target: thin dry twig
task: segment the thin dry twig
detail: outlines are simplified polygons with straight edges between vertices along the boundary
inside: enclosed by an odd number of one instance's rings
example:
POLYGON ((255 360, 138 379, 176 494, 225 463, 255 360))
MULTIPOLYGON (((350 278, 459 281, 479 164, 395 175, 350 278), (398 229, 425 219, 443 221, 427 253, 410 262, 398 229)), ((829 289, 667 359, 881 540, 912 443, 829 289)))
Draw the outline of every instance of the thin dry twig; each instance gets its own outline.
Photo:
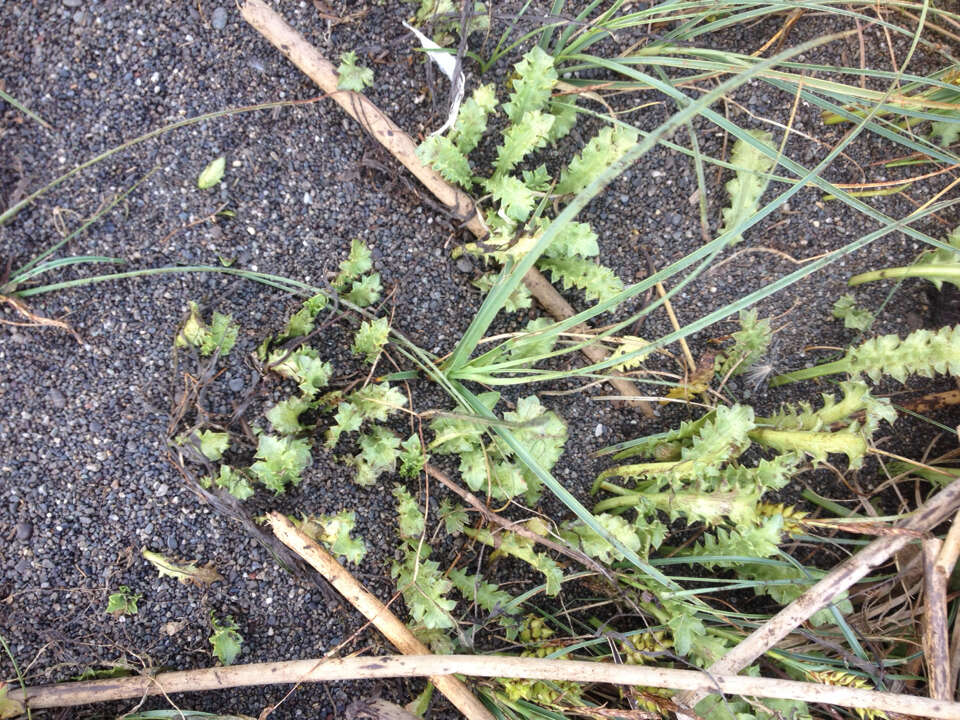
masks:
MULTIPOLYGON (((267 518, 277 538, 319 572, 401 652, 408 655, 428 655, 430 651, 381 601, 369 592, 325 550, 308 536, 293 525, 286 517, 279 513, 270 513, 267 518)), ((470 720, 494 720, 490 713, 470 691, 464 683, 452 675, 438 674, 429 679, 441 693, 470 720)), ((327 661, 320 660, 319 665, 327 661)))
POLYGON ((406 655, 303 660, 222 667, 159 674, 152 677, 142 676, 50 685, 10 691, 7 697, 19 703, 27 699, 31 708, 62 707, 129 698, 149 694, 199 691, 294 682, 318 682, 405 677, 448 677, 457 674, 479 677, 518 678, 671 688, 706 694, 712 693, 798 700, 847 707, 858 707, 934 719, 953 720, 960 716, 960 703, 934 700, 925 697, 770 678, 712 674, 702 671, 595 662, 500 656, 414 656, 406 655))
POLYGON ((936 563, 943 544, 938 538, 928 538, 923 541, 924 603, 923 646, 927 667, 929 696, 934 699, 949 700, 951 696, 949 681, 948 627, 946 601, 946 587, 947 577, 941 573, 936 563))
MULTIPOLYGON (((470 196, 450 184, 438 173, 420 162, 413 139, 362 94, 338 89, 338 76, 334 67, 298 32, 286 23, 284 19, 261 0, 246 0, 241 7, 241 14, 246 21, 319 86, 437 197, 463 226, 482 241, 489 233, 470 196)), ((538 270, 530 268, 523 281, 544 308, 557 320, 567 319, 575 314, 572 308, 538 270)), ((621 378, 611 378, 610 382, 617 391, 628 398, 638 395, 632 382, 621 378)), ((608 355, 600 345, 592 344, 581 351, 594 363, 607 359, 608 355)), ((640 400, 626 400, 631 404, 637 405, 648 418, 656 414, 650 405, 640 400)))

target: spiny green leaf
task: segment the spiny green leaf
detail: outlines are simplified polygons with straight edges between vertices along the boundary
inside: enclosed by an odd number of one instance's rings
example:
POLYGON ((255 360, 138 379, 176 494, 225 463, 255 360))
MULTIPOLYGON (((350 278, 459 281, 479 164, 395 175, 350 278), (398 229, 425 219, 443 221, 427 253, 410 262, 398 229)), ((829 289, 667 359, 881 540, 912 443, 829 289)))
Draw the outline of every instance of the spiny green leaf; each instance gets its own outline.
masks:
POLYGON ((138 593, 134 593, 127 585, 121 585, 117 592, 111 594, 108 598, 108 604, 106 612, 116 617, 127 615, 136 615, 138 612, 137 602, 143 597, 138 593))
POLYGON ((214 312, 209 332, 205 335, 200 347, 200 355, 207 356, 219 350, 220 355, 224 357, 228 355, 236 343, 239 327, 233 320, 231 316, 222 314, 218 312, 214 312))
POLYGON ((357 470, 355 481, 359 486, 371 486, 382 472, 393 472, 395 468, 400 440, 392 431, 382 426, 374 425, 365 433, 361 435, 358 441, 360 453, 351 459, 351 463, 357 470))
POLYGON ((495 162, 495 175, 504 175, 508 173, 531 152, 546 145, 550 128, 554 121, 554 116, 537 110, 524 113, 519 122, 515 122, 504 134, 502 143, 498 150, 497 158, 495 162))
POLYGON ((224 464, 220 466, 219 475, 212 478, 207 477, 199 479, 206 488, 215 483, 218 487, 222 488, 241 501, 251 497, 254 493, 254 489, 247 478, 229 465, 224 464))
POLYGON ((731 560, 712 560, 701 563, 706 567, 735 567, 741 563, 743 557, 766 558, 777 554, 781 539, 783 518, 779 515, 764 518, 761 524, 731 530, 721 527, 717 528, 714 534, 707 533, 703 537, 703 541, 684 553, 685 556, 730 556, 731 560))
POLYGON ((540 268, 549 272, 554 283, 562 280, 564 289, 575 287, 583 290, 587 299, 604 301, 623 291, 623 283, 611 269, 591 261, 574 257, 551 258, 543 257, 538 263, 540 268))
MULTIPOLYGON (((520 284, 511 294, 508 298, 504 306, 504 312, 514 312, 524 309, 529 309, 532 304, 532 296, 524 284, 520 284)), ((489 292, 493 285, 496 276, 492 273, 485 273, 471 283, 485 294, 489 292)))
POLYGON ((197 187, 200 189, 208 189, 220 183, 224 175, 225 169, 225 156, 220 156, 209 163, 199 175, 197 181, 197 187))
POLYGON ((422 471, 427 459, 419 437, 415 432, 399 446, 401 450, 399 457, 401 462, 400 475, 411 478, 417 478, 422 471))
POLYGON ((534 209, 536 199, 532 191, 524 185, 522 181, 510 175, 496 175, 485 183, 486 190, 492 195, 493 199, 501 204, 501 208, 505 215, 512 220, 519 222, 525 221, 534 209))
POLYGON ((452 502, 447 498, 443 498, 437 510, 438 517, 444 521, 444 525, 448 534, 455 536, 460 535, 468 521, 468 517, 464 508, 460 505, 452 502))
POLYGON ((240 654, 243 638, 237 631, 238 626, 233 620, 232 616, 227 616, 221 624, 217 620, 212 610, 210 616, 213 632, 208 639, 213 647, 213 652, 223 665, 231 665, 240 654))
MULTIPOLYGON (((566 540, 586 554, 605 564, 624 559, 623 555, 611 544, 594 530, 582 522, 578 522, 573 524, 561 534, 566 540)), ((644 544, 634 525, 620 515, 613 515, 605 513, 599 513, 594 516, 596 520, 608 533, 633 552, 645 552, 644 544)))
MULTIPOLYGON (((730 206, 722 210, 724 225, 719 233, 723 234, 757 212, 761 198, 770 180, 768 173, 774 166, 774 161, 746 141, 738 139, 731 154, 731 164, 737 167, 736 176, 727 183, 725 187, 730 197, 730 206)), ((772 135, 766 131, 752 130, 748 133, 762 144, 773 149, 772 135)), ((743 240, 742 235, 736 235, 730 241, 731 246, 743 240)))
POLYGON ((706 630, 701 620, 691 613, 680 610, 681 606, 677 603, 672 603, 668 611, 669 615, 667 624, 671 631, 674 649, 678 655, 683 656, 688 654, 697 636, 705 636, 706 630))
POLYGON ((346 300, 360 307, 367 307, 373 304, 379 300, 382 289, 380 274, 375 272, 352 282, 351 290, 344 296, 346 300))
POLYGON ((303 439, 295 439, 289 436, 277 436, 264 434, 259 437, 258 449, 255 456, 258 460, 250 468, 259 481, 278 494, 284 491, 288 484, 299 484, 303 470, 311 463, 309 443, 303 439))
MULTIPOLYGON (((638 337, 628 335, 620 338, 621 342, 617 346, 611 356, 611 358, 616 358, 621 357, 645 348, 649 343, 643 339, 638 337)), ((640 367, 646 359, 649 353, 634 356, 632 359, 626 360, 613 367, 619 371, 626 371, 640 367)))
POLYGON ((292 338, 307 336, 314 328, 314 320, 318 313, 328 305, 328 297, 321 293, 311 297, 303 303, 301 308, 291 316, 286 325, 284 331, 277 340, 281 341, 292 338))
POLYGON ((204 430, 197 433, 200 443, 200 449, 203 455, 210 460, 218 461, 229 447, 229 434, 224 432, 216 432, 208 430, 204 430))
POLYGON ((440 629, 454 627, 454 622, 450 614, 456 606, 456 602, 444 596, 452 589, 452 584, 443 574, 435 561, 427 560, 431 548, 424 543, 421 547, 421 556, 417 556, 416 547, 407 546, 403 562, 394 562, 391 572, 403 594, 404 600, 414 621, 421 623, 428 629, 440 629))
POLYGON ((389 416, 404 407, 407 402, 407 397, 401 390, 385 383, 372 383, 356 391, 349 396, 349 401, 355 405, 360 413, 364 420, 386 421, 389 416))
MULTIPOLYGON (((554 240, 545 251, 544 256, 549 258, 570 257, 578 256, 584 258, 593 257, 599 255, 598 237, 589 224, 577 222, 569 222, 563 227, 554 240)), ((546 225, 541 229, 546 230, 546 225)))
POLYGON ((355 335, 352 350, 356 354, 365 355, 366 362, 373 364, 387 341, 390 330, 388 318, 378 318, 374 320, 364 320, 355 335))
POLYGON ((852 294, 847 293, 842 296, 834 303, 831 314, 835 318, 843 321, 845 328, 862 331, 866 331, 871 327, 875 320, 874 314, 868 310, 857 307, 855 299, 852 294))
POLYGON ((373 84, 374 78, 373 70, 357 64, 357 56, 355 52, 350 51, 340 55, 341 62, 338 68, 338 89, 358 92, 362 92, 364 88, 373 84))
POLYGON ((304 516, 299 520, 293 519, 294 524, 303 532, 314 540, 323 544, 330 551, 332 555, 345 557, 350 563, 359 564, 366 554, 365 542, 360 538, 354 538, 350 536, 354 530, 356 522, 356 512, 345 510, 335 515, 304 516))
POLYGON ((930 137, 936 141, 941 147, 948 147, 952 145, 960 139, 960 117, 956 117, 950 120, 936 121, 931 124, 931 128, 930 137))
POLYGON ((551 185, 551 178, 544 165, 542 164, 532 171, 523 170, 521 174, 524 183, 529 189, 539 192, 545 192, 549 190, 551 185))
POLYGON ((566 195, 578 193, 634 146, 639 138, 635 130, 618 127, 604 127, 565 168, 555 189, 556 194, 566 195))
POLYGON ((488 84, 477 87, 472 94, 462 105, 456 122, 450 136, 460 153, 467 155, 477 146, 487 126, 488 115, 495 110, 497 100, 493 84, 488 84))
POLYGON ((340 271, 332 283, 338 291, 344 292, 350 283, 372 269, 371 252, 365 244, 358 239, 351 240, 351 246, 348 258, 340 264, 340 271))
POLYGON ((397 508, 399 529, 401 537, 408 538, 419 538, 424 531, 424 517, 416 501, 402 485, 396 484, 392 492, 397 502, 397 508))
POLYGON ((551 101, 549 105, 549 111, 554 115, 555 120, 550 130, 548 141, 553 143, 569 134, 575 125, 577 120, 577 115, 576 104, 578 99, 578 95, 569 95, 564 98, 564 102, 551 101))
POLYGON ((512 82, 513 88, 508 102, 503 105, 503 109, 512 123, 517 123, 526 112, 540 110, 547 104, 558 77, 553 65, 553 58, 538 47, 534 47, 524 55, 523 59, 515 66, 515 75, 512 82))
POLYGON ((499 589, 497 585, 484 581, 479 576, 469 575, 463 569, 455 568, 448 573, 449 579, 465 599, 480 606, 485 611, 492 614, 498 613, 514 599, 508 592, 499 589))
POLYGON ((321 359, 317 350, 309 346, 305 346, 289 353, 281 348, 274 351, 269 355, 267 364, 270 369, 284 377, 294 380, 306 397, 313 398, 321 388, 326 386, 333 372, 332 364, 321 359))
POLYGON ((295 397, 291 396, 275 405, 266 413, 266 417, 271 423, 276 432, 285 435, 292 435, 298 433, 302 428, 299 419, 300 414, 310 407, 310 401, 303 397, 295 397))
POLYGON ((473 183, 472 171, 466 155, 446 136, 430 135, 417 147, 416 154, 421 161, 438 172, 448 181, 459 185, 468 191, 473 183))

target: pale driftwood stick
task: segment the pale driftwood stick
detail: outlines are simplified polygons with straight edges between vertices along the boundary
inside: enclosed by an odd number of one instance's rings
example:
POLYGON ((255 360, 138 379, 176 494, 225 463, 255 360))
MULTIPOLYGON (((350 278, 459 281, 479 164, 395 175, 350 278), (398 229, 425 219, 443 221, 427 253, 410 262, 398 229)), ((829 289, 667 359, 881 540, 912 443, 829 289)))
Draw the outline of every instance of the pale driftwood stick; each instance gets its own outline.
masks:
POLYGON ((352 702, 346 709, 345 715, 348 720, 423 720, 400 706, 382 699, 364 699, 352 702))
MULTIPOLYGON (((282 683, 317 682, 426 676, 437 677, 458 674, 469 676, 538 679, 682 689, 705 694, 718 693, 766 698, 789 699, 847 707, 869 708, 920 717, 953 720, 960 717, 960 703, 933 700, 929 698, 770 678, 739 676, 714 676, 702 671, 580 661, 498 656, 373 656, 338 659, 315 659, 221 667, 134 677, 59 684, 27 688, 26 695, 31 708, 63 707, 152 695, 221 689, 282 683)), ((16 688, 8 693, 11 699, 23 702, 24 692, 16 688)))
MULTIPOLYGON (((380 600, 370 593, 322 547, 292 524, 284 515, 275 512, 268 515, 268 521, 277 538, 319 572, 402 653, 409 655, 427 655, 431 652, 380 600)), ((441 674, 429 678, 435 687, 469 720, 495 720, 491 714, 462 681, 450 675, 441 674)))
MULTIPOLYGON (((911 532, 880 536, 857 553, 838 565, 802 595, 757 629, 708 669, 711 674, 726 675, 736 673, 748 666, 818 611, 824 608, 840 593, 848 589, 912 540, 916 532, 928 532, 954 512, 960 504, 960 480, 955 480, 918 509, 897 527, 911 532)), ((673 700, 682 706, 693 707, 706 694, 686 692, 673 700)))
POLYGON ((936 562, 943 544, 938 538, 923 539, 924 600, 923 647, 927 666, 928 693, 932 699, 949 700, 952 696, 949 686, 950 664, 948 649, 948 627, 946 601, 947 576, 942 573, 936 562))
POLYGON ((951 696, 955 700, 960 694, 960 688, 958 688, 958 679, 960 679, 960 613, 958 613, 955 618, 951 636, 950 672, 949 685, 951 696))
MULTIPOLYGON (((416 143, 386 115, 362 94, 338 89, 338 77, 335 67, 316 50, 302 35, 286 23, 284 19, 261 0, 246 0, 240 10, 244 19, 321 88, 434 194, 469 231, 482 241, 489 233, 470 196, 450 184, 435 171, 420 162, 415 153, 416 143)), ((567 319, 575 313, 572 308, 538 270, 532 268, 523 279, 540 304, 557 320, 567 319)), ((611 383, 619 393, 628 397, 639 395, 634 385, 626 379, 611 378, 611 383)), ((584 354, 594 363, 609 357, 603 349, 596 344, 583 349, 584 354)), ((651 405, 642 400, 629 400, 631 404, 637 405, 648 418, 655 415, 651 405)))
POLYGON ((953 572, 955 566, 960 556, 960 511, 958 511, 952 521, 941 550, 937 558, 936 563, 940 571, 945 577, 949 578, 953 572))

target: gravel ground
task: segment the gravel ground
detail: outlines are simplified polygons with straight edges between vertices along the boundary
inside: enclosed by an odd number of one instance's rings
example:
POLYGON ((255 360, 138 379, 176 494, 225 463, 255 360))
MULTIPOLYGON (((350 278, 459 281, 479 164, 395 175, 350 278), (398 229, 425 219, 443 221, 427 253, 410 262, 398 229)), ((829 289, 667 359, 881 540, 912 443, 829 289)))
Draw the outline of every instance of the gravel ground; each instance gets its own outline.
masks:
MULTIPOLYGON (((262 287, 208 275, 170 275, 61 291, 31 301, 36 313, 66 319, 84 341, 80 345, 62 331, 4 325, 0 330, 0 394, 8 410, 0 416, 0 629, 31 685, 68 678, 91 666, 123 660, 138 666, 183 669, 211 665, 208 613, 234 616, 244 638, 242 662, 315 657, 338 645, 362 625, 359 616, 286 573, 260 545, 195 498, 166 460, 165 435, 172 388, 171 342, 189 299, 235 315, 243 328, 235 358, 247 353, 297 305, 294 300, 262 287), (226 580, 209 587, 186 586, 161 577, 138 556, 142 547, 214 565, 226 580), (143 594, 137 617, 116 620, 105 614, 106 597, 122 583, 143 594)), ((71 253, 123 256, 131 269, 232 259, 242 267, 318 282, 344 258, 352 237, 371 246, 399 328, 428 351, 449 352, 479 304, 470 267, 449 258, 457 236, 447 221, 425 206, 387 158, 330 102, 225 117, 170 133, 86 170, 20 214, 0 235, 0 255, 21 263, 148 172, 154 173, 103 221, 70 245, 71 253), (226 180, 211 192, 195 189, 197 172, 221 153, 228 157, 226 180), (232 221, 183 227, 225 204, 237 214, 232 221)), ((195 2, 127 4, 106 0, 60 0, 43 3, 0 3, 0 75, 7 91, 52 123, 50 133, 4 105, 0 123, 0 207, 99 152, 175 120, 221 109, 316 95, 315 87, 243 22, 232 3, 195 2)), ((603 259, 627 280, 645 276, 644 244, 658 268, 681 257, 700 243, 693 168, 685 158, 658 148, 625 174, 582 215, 600 232, 603 259)), ((794 269, 792 262, 831 250, 873 229, 862 216, 807 189, 750 233, 744 251, 691 284, 674 302, 681 323, 688 322, 794 269)), ((370 98, 412 135, 437 127, 443 114, 427 94, 425 72, 400 21, 412 11, 409 3, 369 3, 362 21, 331 26, 309 2, 288 2, 281 12, 331 59, 352 48, 377 71, 370 98)), ((893 234, 762 304, 762 315, 783 315, 776 362, 780 370, 811 362, 804 345, 844 345, 856 336, 829 318, 829 309, 855 271, 910 262, 920 247, 893 234)), ((359 530, 372 550, 358 577, 384 600, 395 592, 388 573, 394 545, 394 506, 387 494, 359 490, 329 459, 315 464, 302 488, 266 507, 312 512, 357 509, 359 530)), ((667 407, 656 424, 643 424, 633 412, 575 395, 553 403, 570 422, 572 442, 555 475, 583 498, 598 466, 591 451, 687 417, 684 408, 667 407)), ((338 717, 356 697, 375 694, 406 703, 421 687, 415 681, 300 687, 272 717, 338 717)), ((257 713, 285 696, 285 687, 172 697, 182 707, 257 713)), ((879 331, 904 332, 926 322, 924 286, 906 282, 880 313, 879 331)), ((791 155, 810 166, 842 136, 844 127, 823 128, 814 109, 800 106, 795 126, 824 143, 797 141, 791 155)), ((791 101, 759 85, 745 87, 728 111, 742 123, 746 112, 784 122, 791 101)), ((829 171, 829 178, 854 183, 870 162, 888 157, 889 146, 865 136, 829 171)), ((731 48, 754 48, 780 26, 767 22, 730 31, 719 40, 731 48)), ((933 435, 928 426, 903 426, 885 447, 905 453, 925 446, 933 435)), ((711 227, 718 227, 725 179, 710 172, 711 227)), ((699 334, 691 343, 696 356, 735 326, 727 323, 699 334)), ((954 210, 917 226, 939 238, 958 222, 954 210)), ((863 307, 879 308, 890 289, 880 284, 856 291, 863 307)), ((702 150, 719 156, 725 138, 701 123, 702 150)), ((909 200, 878 198, 875 205, 897 218, 914 209, 909 200)), ((791 43, 824 33, 822 18, 799 22, 791 43)), ((868 33, 868 60, 886 67, 883 36, 868 33)), ((672 108, 658 105, 633 118, 643 127, 655 127, 672 108)), ((238 397, 250 376, 236 363, 225 378, 238 397)), ((418 409, 441 406, 442 397, 416 386, 418 409)), ((827 60, 856 62, 856 38, 835 52, 827 60)), ((376 634, 363 632, 348 649, 383 648, 376 634)), ((909 194, 920 203, 943 186, 917 184, 909 194)), ((670 329, 658 314, 643 329, 651 338, 670 329)), ((129 709, 130 704, 72 715, 95 717, 129 709)), ((0 677, 13 676, 7 658, 0 658, 0 677)), ((789 396, 768 394, 757 399, 766 405, 789 396)), ((500 321, 497 330, 516 328, 519 319, 500 321)), ((914 174, 909 168, 889 172, 888 179, 914 174)), ((559 504, 546 500, 546 511, 561 514, 559 504)), ((168 707, 163 700, 149 700, 143 707, 168 707)), ((356 370, 341 349, 342 368, 356 370)), ((355 9, 332 3, 337 14, 355 9)))

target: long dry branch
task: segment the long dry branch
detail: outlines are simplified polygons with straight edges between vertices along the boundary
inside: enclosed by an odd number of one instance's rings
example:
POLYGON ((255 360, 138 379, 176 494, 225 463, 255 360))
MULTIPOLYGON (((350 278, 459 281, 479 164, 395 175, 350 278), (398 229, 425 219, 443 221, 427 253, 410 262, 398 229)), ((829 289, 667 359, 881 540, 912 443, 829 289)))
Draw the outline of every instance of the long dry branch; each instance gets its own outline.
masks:
MULTIPOLYGON (((319 572, 401 652, 408 655, 429 655, 430 651, 393 613, 389 608, 365 588, 329 553, 307 535, 294 526, 284 515, 275 512, 268 515, 268 521, 277 538, 319 572)), ((439 674, 430 677, 430 681, 469 720, 495 720, 490 713, 461 680, 451 675, 439 674)))
MULTIPOLYGON (((829 605, 837 595, 845 591, 913 540, 918 532, 928 532, 949 517, 960 505, 960 480, 955 480, 895 527, 907 532, 880 536, 857 553, 838 565, 802 595, 757 629, 708 669, 711 674, 726 675, 736 673, 752 663, 815 613, 829 605)), ((702 691, 684 693, 675 699, 678 705, 692 707, 707 694, 702 691)))
MULTIPOLYGON (((261 0, 246 0, 240 9, 244 19, 322 89, 419 180, 472 233, 481 240, 489 234, 470 196, 450 184, 438 173, 420 162, 416 155, 416 143, 384 113, 362 94, 338 89, 338 75, 333 65, 279 15, 261 0)), ((574 316, 574 310, 537 269, 531 268, 523 279, 527 287, 545 309, 559 321, 574 316)), ((648 417, 654 417, 654 411, 647 401, 635 399, 639 394, 632 382, 622 377, 611 377, 610 381, 618 393, 625 396, 625 401, 637 406, 648 417)), ((583 352, 594 364, 608 358, 606 351, 596 343, 583 348, 583 352)), ((578 325, 578 332, 587 329, 578 325)))
POLYGON ((867 708, 933 719, 954 720, 960 716, 960 703, 934 700, 930 698, 779 679, 730 675, 715 675, 702 671, 567 660, 494 656, 415 656, 405 655, 302 660, 211 668, 143 676, 41 686, 9 691, 9 699, 22 703, 25 697, 32 709, 63 707, 145 696, 273 684, 428 676, 437 677, 459 674, 476 677, 520 678, 680 689, 703 693, 718 693, 766 698, 789 699, 847 707, 867 708))

